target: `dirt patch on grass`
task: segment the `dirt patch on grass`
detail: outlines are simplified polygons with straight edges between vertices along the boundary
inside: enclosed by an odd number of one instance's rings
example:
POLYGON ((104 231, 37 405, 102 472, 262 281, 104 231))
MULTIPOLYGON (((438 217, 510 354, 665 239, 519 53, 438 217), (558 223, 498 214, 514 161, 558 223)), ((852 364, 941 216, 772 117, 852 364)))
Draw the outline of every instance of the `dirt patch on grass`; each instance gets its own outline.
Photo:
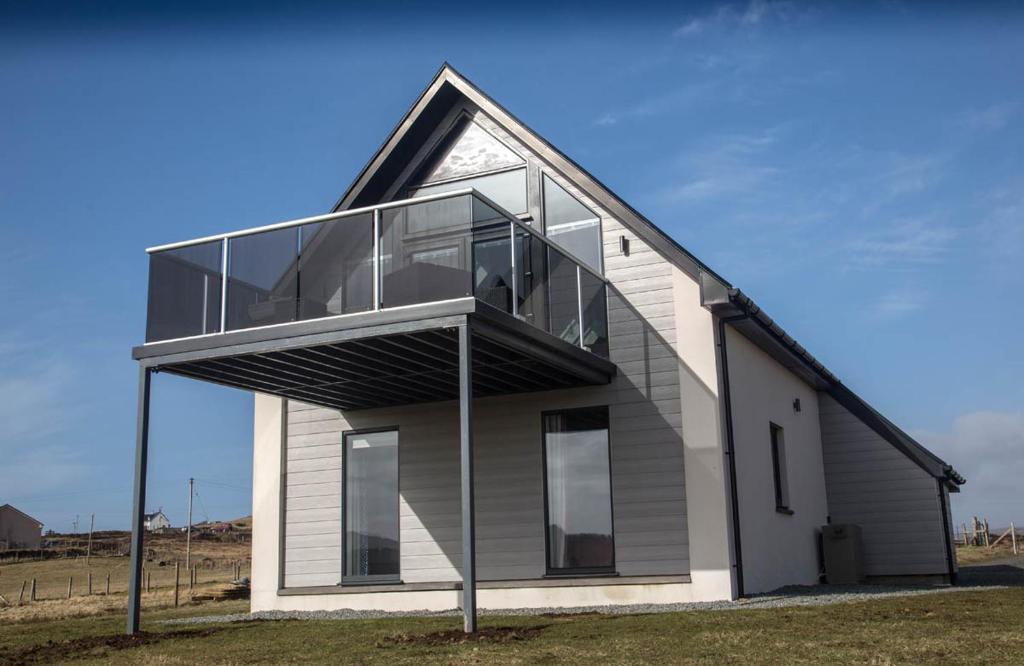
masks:
POLYGON ((0 664, 7 666, 18 666, 43 663, 49 663, 102 656, 107 650, 120 650, 136 648, 175 638, 203 638, 223 630, 223 628, 211 628, 200 630, 181 630, 165 632, 140 632, 134 635, 116 634, 84 637, 65 641, 51 641, 7 655, 0 656, 0 664))
POLYGON ((477 643, 506 644, 530 640, 536 637, 546 628, 551 625, 536 625, 519 627, 493 627, 483 628, 472 634, 468 634, 460 630, 449 630, 418 635, 398 634, 387 638, 377 643, 377 647, 384 647, 394 645, 438 646, 477 643))
POLYGON ((559 613, 557 612, 546 612, 541 614, 542 617, 556 619, 573 619, 587 617, 591 617, 601 615, 601 613, 597 611, 582 611, 580 612, 559 613))

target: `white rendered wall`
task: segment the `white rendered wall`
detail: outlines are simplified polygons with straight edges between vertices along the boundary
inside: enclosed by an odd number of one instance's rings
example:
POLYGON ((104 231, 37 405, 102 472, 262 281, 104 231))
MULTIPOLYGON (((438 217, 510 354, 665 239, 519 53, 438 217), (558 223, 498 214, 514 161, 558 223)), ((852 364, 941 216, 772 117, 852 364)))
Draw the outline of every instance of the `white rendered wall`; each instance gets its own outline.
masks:
POLYGON ((253 519, 251 558, 251 610, 261 610, 275 607, 279 583, 281 536, 280 530, 281 520, 282 467, 283 444, 283 399, 257 393, 254 399, 253 505, 252 512, 253 519))
POLYGON ((817 533, 826 522, 828 513, 818 408, 817 392, 732 328, 727 326, 726 336, 740 515, 744 593, 767 592, 785 585, 817 583, 819 571, 817 533), (770 422, 783 426, 791 515, 776 511, 773 469, 770 442, 770 422), (801 399, 801 412, 794 411, 793 399, 801 399))
POLYGON ((719 373, 714 316, 700 305, 700 291, 697 283, 677 268, 673 268, 673 283, 677 327, 676 346, 678 357, 681 393, 684 463, 687 497, 687 521, 690 533, 690 570, 694 596, 702 600, 733 599, 737 593, 733 568, 729 484, 724 447, 719 390, 719 373))

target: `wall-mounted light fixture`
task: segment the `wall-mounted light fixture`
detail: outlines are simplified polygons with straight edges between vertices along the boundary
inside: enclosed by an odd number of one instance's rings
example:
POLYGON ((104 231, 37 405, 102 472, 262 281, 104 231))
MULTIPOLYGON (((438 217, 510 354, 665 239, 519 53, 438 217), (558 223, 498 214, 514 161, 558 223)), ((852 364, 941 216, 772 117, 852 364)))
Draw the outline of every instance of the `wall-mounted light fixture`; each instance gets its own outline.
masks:
POLYGON ((801 402, 799 398, 795 398, 793 402, 793 408, 794 412, 801 412, 801 402))
POLYGON ((629 239, 625 236, 621 234, 619 243, 620 247, 620 253, 625 256, 629 256, 630 252, 630 246, 629 239))

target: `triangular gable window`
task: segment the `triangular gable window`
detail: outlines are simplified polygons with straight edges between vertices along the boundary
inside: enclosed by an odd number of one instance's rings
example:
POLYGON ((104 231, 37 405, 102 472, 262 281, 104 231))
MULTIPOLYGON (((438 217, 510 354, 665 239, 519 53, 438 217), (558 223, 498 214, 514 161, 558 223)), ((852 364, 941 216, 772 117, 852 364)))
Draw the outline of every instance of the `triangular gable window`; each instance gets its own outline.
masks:
POLYGON ((455 124, 411 180, 407 196, 421 196, 446 192, 467 188, 474 188, 511 213, 520 214, 527 212, 526 164, 525 160, 466 116, 462 116, 455 124))
POLYGON ((477 175, 524 164, 526 162, 508 147, 464 115, 455 125, 436 149, 421 171, 421 177, 416 179, 418 183, 427 184, 477 175))

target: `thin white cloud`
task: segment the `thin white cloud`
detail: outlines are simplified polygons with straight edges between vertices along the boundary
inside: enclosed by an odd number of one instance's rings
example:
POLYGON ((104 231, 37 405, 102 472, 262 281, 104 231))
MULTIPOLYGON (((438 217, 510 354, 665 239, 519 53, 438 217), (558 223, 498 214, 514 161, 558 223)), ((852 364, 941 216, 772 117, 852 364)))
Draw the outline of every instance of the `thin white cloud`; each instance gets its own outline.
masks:
POLYGON ((801 14, 801 10, 793 2, 764 0, 753 0, 744 6, 729 3, 720 5, 704 15, 690 17, 671 34, 678 38, 690 38, 711 31, 727 29, 748 28, 758 26, 770 20, 788 21, 801 14))
POLYGON ((922 309, 928 300, 927 294, 921 290, 911 289, 897 289, 884 294, 876 300, 872 307, 872 314, 875 318, 887 320, 900 318, 911 314, 922 309))
POLYGON ((614 125, 623 120, 645 118, 670 113, 678 112, 700 102, 710 99, 713 91, 718 86, 718 82, 705 82, 696 84, 691 84, 669 92, 637 101, 628 106, 615 110, 609 110, 602 113, 593 121, 594 126, 603 127, 614 125))
MULTIPOLYGON (((68 409, 67 393, 71 380, 71 370, 60 361, 49 359, 27 365, 16 370, 2 367, 3 372, 0 381, 0 454, 7 454, 16 449, 29 446, 32 442, 65 430, 68 409)), ((9 347, 18 343, 6 343, 9 347)))
POLYGON ((683 158, 688 176, 680 183, 662 191, 660 198, 667 202, 676 203, 708 200, 731 194, 756 192, 769 180, 781 172, 781 168, 763 156, 779 141, 780 128, 774 127, 758 133, 722 135, 711 140, 707 148, 689 153, 683 158))
POLYGON ((952 242, 957 238, 958 233, 954 228, 924 219, 908 219, 893 221, 888 227, 847 243, 845 249, 847 265, 856 267, 909 268, 938 263, 950 251, 952 242))
POLYGON ((981 108, 970 109, 962 114, 960 120, 963 125, 972 130, 981 131, 997 131, 1006 127, 1016 115, 1020 109, 1020 104, 1013 102, 1001 102, 981 108))
POLYGON ((961 494, 953 497, 952 506, 957 522, 963 522, 973 515, 989 519, 993 527, 1004 526, 1010 521, 1024 522, 1024 507, 1020 500, 1021 480, 1024 476, 1024 412, 978 411, 962 415, 955 419, 949 432, 915 432, 914 436, 963 474, 967 480, 961 494))

